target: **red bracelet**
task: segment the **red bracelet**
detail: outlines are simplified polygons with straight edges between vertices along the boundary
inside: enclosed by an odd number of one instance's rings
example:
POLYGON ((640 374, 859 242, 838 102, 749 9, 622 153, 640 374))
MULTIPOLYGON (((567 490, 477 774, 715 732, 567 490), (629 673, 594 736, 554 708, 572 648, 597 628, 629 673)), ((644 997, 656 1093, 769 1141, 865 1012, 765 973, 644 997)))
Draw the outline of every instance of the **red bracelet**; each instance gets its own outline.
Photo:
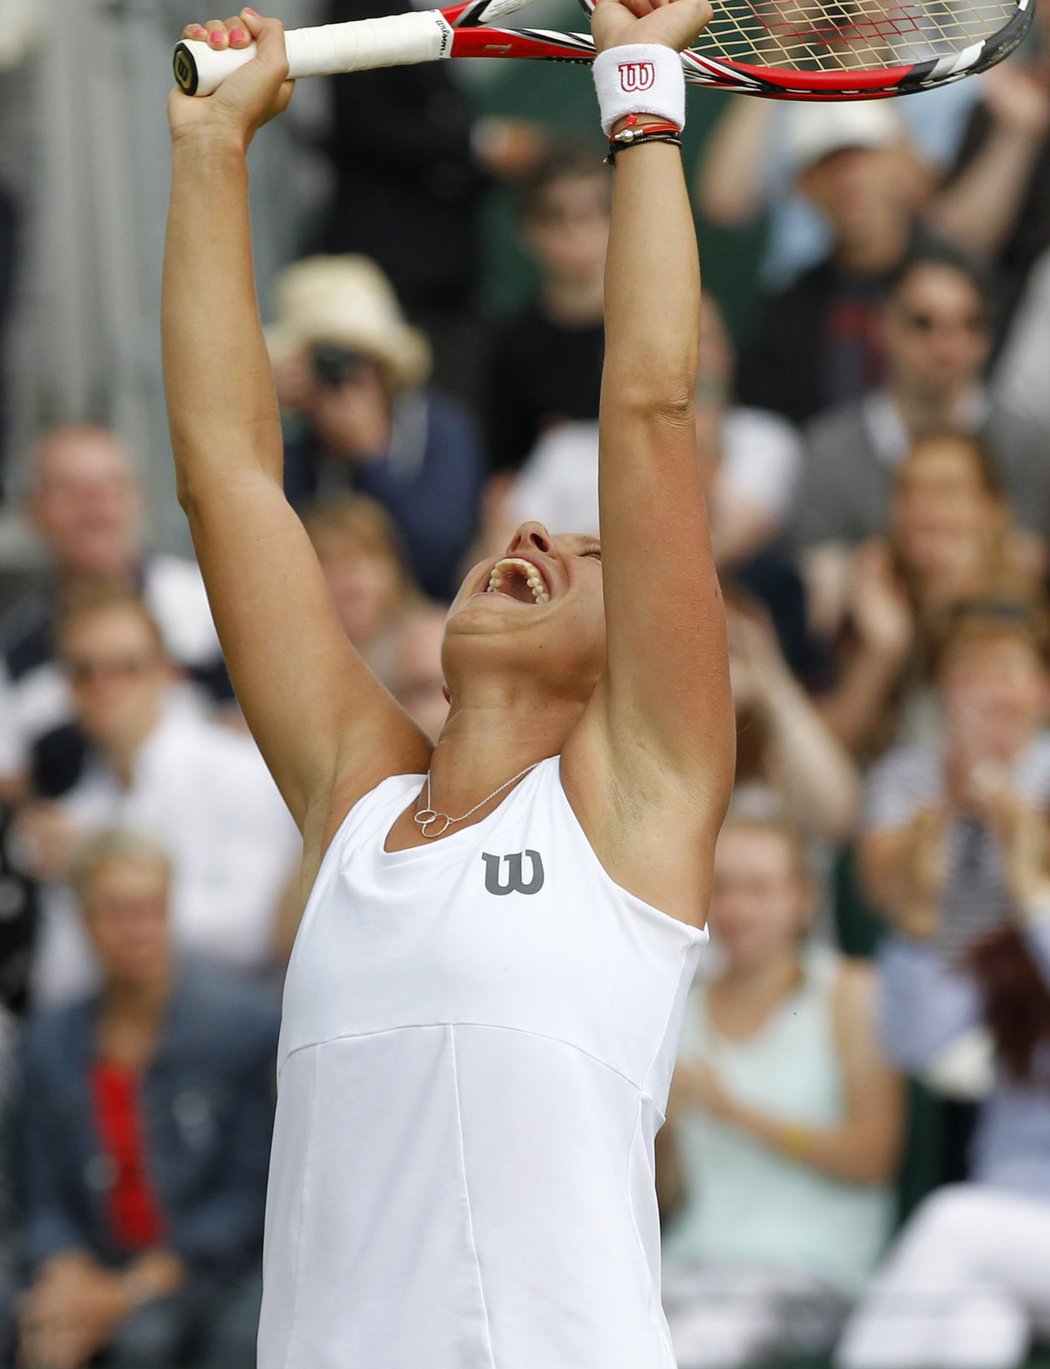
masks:
POLYGON ((682 130, 680 126, 670 121, 660 121, 642 124, 638 113, 630 113, 624 121, 624 126, 621 130, 610 137, 610 144, 621 141, 628 144, 638 137, 645 134, 680 135, 682 130))
POLYGON ((627 116, 622 129, 611 137, 609 143, 609 152, 605 162, 611 164, 618 152, 634 145, 650 141, 661 141, 680 146, 681 127, 670 121, 657 121, 649 123, 641 123, 637 112, 627 116))
POLYGON ((608 154, 604 160, 607 165, 614 165, 617 154, 632 147, 641 146, 651 142, 663 142, 681 148, 681 131, 678 126, 672 123, 661 122, 624 128, 621 132, 610 139, 608 154))

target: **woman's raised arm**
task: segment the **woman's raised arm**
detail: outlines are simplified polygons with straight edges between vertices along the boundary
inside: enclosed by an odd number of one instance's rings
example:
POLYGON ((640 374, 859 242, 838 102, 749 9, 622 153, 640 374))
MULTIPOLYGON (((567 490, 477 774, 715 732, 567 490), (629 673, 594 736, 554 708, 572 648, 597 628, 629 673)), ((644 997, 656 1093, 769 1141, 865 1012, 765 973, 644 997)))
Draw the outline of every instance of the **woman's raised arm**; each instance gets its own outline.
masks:
POLYGON ((173 141, 173 174, 163 284, 163 348, 168 409, 181 503, 186 511, 230 673, 250 728, 298 824, 321 838, 337 793, 341 810, 387 774, 426 769, 429 745, 351 648, 336 618, 315 554, 300 522, 282 494, 283 447, 277 403, 255 296, 248 205, 247 147, 258 127, 286 107, 290 96, 280 24, 245 11, 239 20, 208 22, 214 46, 258 44, 258 55, 208 99, 194 100, 174 90, 169 107, 173 141))
MULTIPOLYGON (((693 409, 699 329, 699 267, 695 232, 678 148, 656 141, 617 153, 605 293, 606 349, 601 401, 599 494, 608 663, 592 707, 571 742, 568 780, 572 783, 572 751, 590 752, 589 774, 600 768, 611 783, 611 809, 624 817, 595 816, 590 823, 603 850, 619 850, 628 833, 638 867, 661 861, 667 878, 657 882, 617 860, 616 878, 660 907, 683 907, 683 891, 695 888, 683 917, 700 916, 712 846, 732 787, 735 740, 723 607, 710 547, 702 478, 696 453, 693 409)), ((627 44, 658 44, 674 50, 691 42, 711 16, 707 0, 599 0, 592 24, 600 53, 627 44)), ((649 51, 670 82, 677 75, 677 61, 664 63, 659 49, 649 51)), ((637 84, 637 72, 626 72, 625 87, 637 84)))

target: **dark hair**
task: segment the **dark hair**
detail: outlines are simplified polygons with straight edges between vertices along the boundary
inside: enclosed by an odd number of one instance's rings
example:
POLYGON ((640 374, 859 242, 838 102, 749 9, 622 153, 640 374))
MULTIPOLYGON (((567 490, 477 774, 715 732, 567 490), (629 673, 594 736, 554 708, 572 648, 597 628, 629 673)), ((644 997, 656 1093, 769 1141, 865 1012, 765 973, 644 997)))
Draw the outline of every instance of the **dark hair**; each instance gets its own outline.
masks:
POLYGON ((964 277, 979 297, 986 324, 991 327, 996 303, 995 279, 981 261, 958 249, 944 244, 928 243, 908 253, 889 278, 885 297, 888 302, 892 301, 913 274, 927 268, 950 270, 964 277))
POLYGON ((1050 990, 1033 962, 1020 932, 1014 925, 1007 925, 985 936, 965 953, 964 964, 975 977, 983 1001, 985 1021, 992 1035, 997 1055, 1007 1075, 1016 1083, 1035 1083, 1040 1046, 1050 1046, 1050 990))
POLYGON ((603 164, 603 150, 592 143, 576 137, 559 135, 556 141, 552 141, 518 184, 518 206, 520 218, 526 221, 540 212, 544 195, 552 185, 565 180, 608 178, 608 173, 603 164))

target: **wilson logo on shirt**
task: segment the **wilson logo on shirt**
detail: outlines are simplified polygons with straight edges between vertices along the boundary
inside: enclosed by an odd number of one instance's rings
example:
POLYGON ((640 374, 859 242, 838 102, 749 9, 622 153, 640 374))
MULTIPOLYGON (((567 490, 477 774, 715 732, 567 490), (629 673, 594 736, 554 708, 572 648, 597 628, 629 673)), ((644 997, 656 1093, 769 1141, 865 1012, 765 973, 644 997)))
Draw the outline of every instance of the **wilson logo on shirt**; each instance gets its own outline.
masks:
POLYGON ((540 854, 533 849, 501 856, 482 852, 485 869, 485 887, 490 894, 502 896, 515 892, 530 895, 539 892, 544 883, 544 870, 540 854), (528 857, 531 865, 530 877, 527 883, 523 879, 523 857, 528 857), (501 883, 501 865, 504 861, 507 866, 507 880, 501 883))

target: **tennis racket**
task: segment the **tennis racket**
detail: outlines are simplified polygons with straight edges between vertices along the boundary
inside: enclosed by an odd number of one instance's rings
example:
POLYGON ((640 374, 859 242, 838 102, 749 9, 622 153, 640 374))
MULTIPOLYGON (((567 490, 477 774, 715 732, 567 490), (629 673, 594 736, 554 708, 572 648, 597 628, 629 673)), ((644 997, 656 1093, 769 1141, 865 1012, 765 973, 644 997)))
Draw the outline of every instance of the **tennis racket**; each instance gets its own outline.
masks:
MULTIPOLYGON (((801 100, 844 100, 884 98, 933 88, 982 71, 1002 60, 1022 41, 1031 24, 1036 0, 715 0, 715 16, 695 47, 680 54, 688 83, 768 97, 801 100)), ((456 57, 512 57, 581 63, 592 61, 596 51, 590 34, 490 27, 490 22, 522 9, 530 0, 470 0, 446 8, 285 32, 290 77, 328 75, 456 57)), ((208 95, 254 54, 254 47, 214 52, 206 43, 185 39, 174 49, 175 82, 189 95, 208 95)), ((588 13, 594 0, 580 0, 588 13)))

